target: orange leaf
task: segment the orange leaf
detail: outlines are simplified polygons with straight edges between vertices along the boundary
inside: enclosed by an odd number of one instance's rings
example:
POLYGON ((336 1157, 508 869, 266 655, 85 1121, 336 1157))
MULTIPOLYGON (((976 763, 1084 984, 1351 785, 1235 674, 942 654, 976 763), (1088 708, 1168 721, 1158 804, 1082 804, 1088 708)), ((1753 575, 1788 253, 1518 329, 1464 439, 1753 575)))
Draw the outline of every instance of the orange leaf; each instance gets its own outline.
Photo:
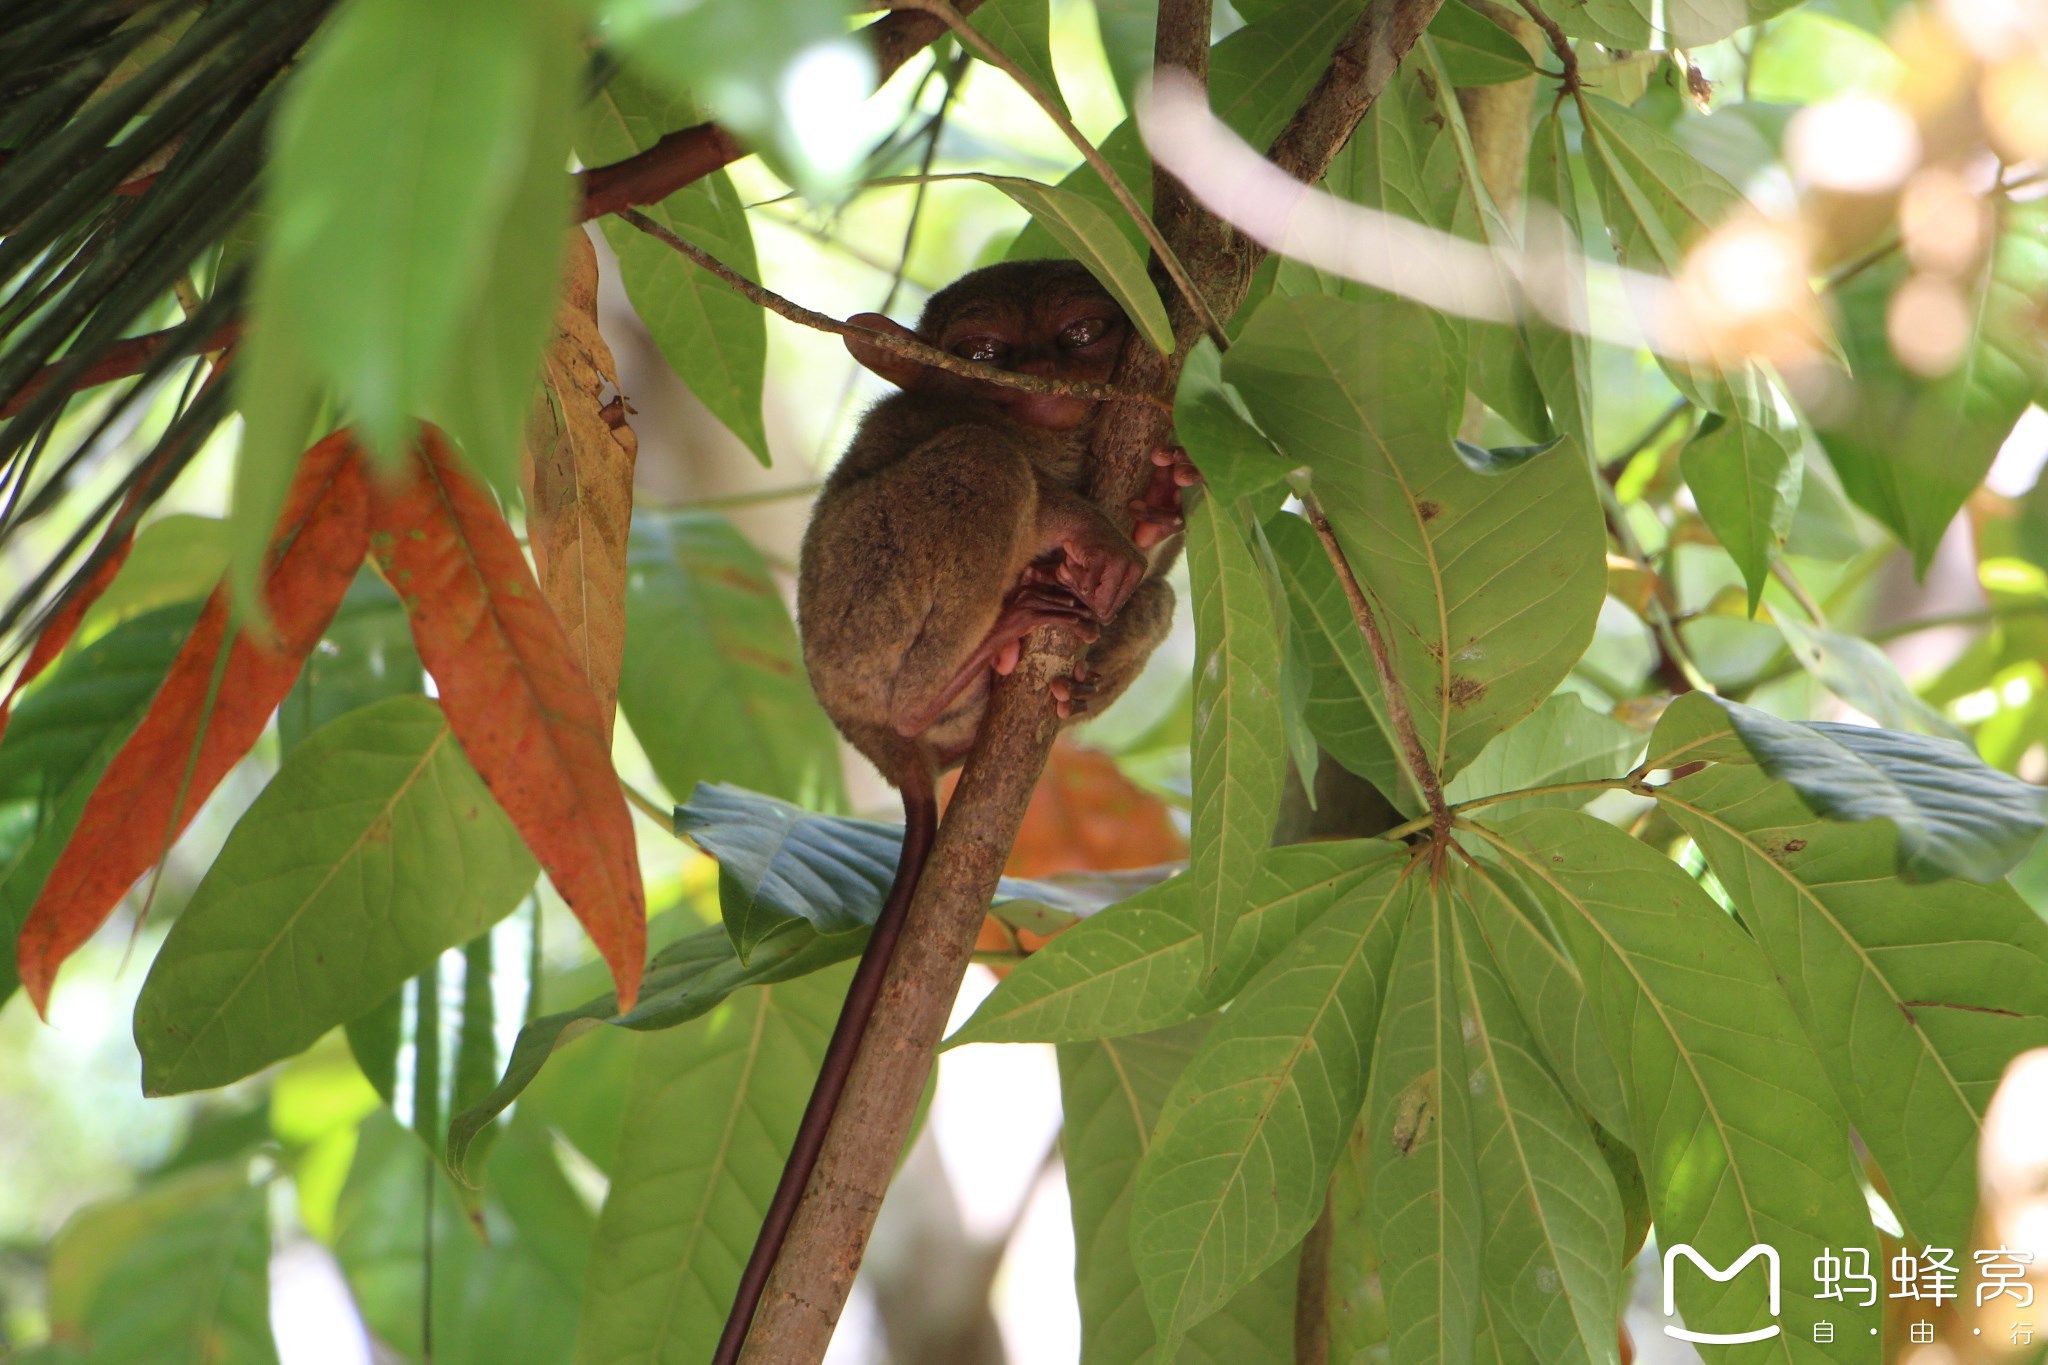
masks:
MULTIPOLYGON (((161 446, 151 466, 140 471, 103 536, 102 544, 110 547, 101 563, 87 578, 74 582, 38 636, 22 668, 4 698, 0 698, 0 737, 4 737, 11 714, 11 707, 21 691, 63 653, 87 613, 121 571, 132 551, 137 517, 151 483, 152 472, 178 453, 179 444, 161 446)), ((225 372, 226 354, 211 367, 200 392, 205 393, 225 372)))
POLYGON ((303 456, 272 540, 263 591, 276 634, 265 642, 230 625, 229 589, 217 587, 174 661, 147 715, 105 771, 22 928, 18 944, 19 978, 40 1013, 57 969, 101 925, 135 880, 158 862, 225 774, 246 754, 292 686, 308 653, 319 641, 363 559, 367 545, 369 493, 350 434, 341 431, 320 442, 303 456))
POLYGON ((626 422, 623 398, 603 399, 605 389, 617 390, 616 367, 596 320, 597 266, 590 240, 580 228, 571 231, 567 278, 526 434, 530 473, 526 529, 538 580, 599 703, 609 735, 614 719, 624 646, 627 551, 638 438, 626 422))
POLYGON ((630 816, 611 761, 598 703, 494 500, 456 464, 456 454, 436 430, 423 426, 421 452, 397 485, 375 491, 373 554, 407 609, 420 656, 437 683, 444 712, 462 748, 612 969, 622 1011, 637 994, 645 951, 645 907, 630 816))

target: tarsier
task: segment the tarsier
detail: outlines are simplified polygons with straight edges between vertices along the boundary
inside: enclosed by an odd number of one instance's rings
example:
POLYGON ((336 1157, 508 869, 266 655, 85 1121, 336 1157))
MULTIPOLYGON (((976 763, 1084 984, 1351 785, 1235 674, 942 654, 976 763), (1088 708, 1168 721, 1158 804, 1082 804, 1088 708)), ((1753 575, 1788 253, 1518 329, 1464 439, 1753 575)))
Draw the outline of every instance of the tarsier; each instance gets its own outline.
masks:
MULTIPOLYGON (((1130 503, 1131 531, 1087 500, 1096 403, 1072 396, 1033 394, 935 369, 856 338, 847 339, 855 359, 901 389, 872 408, 821 493, 799 557, 798 616, 806 665, 818 699, 840 730, 902 794, 906 830, 895 878, 863 956, 714 1360, 719 1365, 736 1360, 792 1216, 807 1185, 936 831, 935 777, 962 762, 977 739, 995 677, 1016 669, 1025 637, 1043 624, 1065 625, 1092 643, 1084 662, 1050 684, 1052 705, 1063 720, 1098 711, 1122 694, 1169 628, 1174 598, 1162 575, 1177 547, 1181 489, 1197 477, 1178 450, 1157 452, 1146 496, 1130 503)), ((1100 383, 1109 379, 1129 330, 1124 314, 1083 266, 1072 261, 1018 261, 978 269, 932 297, 915 333, 876 313, 852 318, 853 323, 930 343, 955 355, 1023 374, 1100 383)))

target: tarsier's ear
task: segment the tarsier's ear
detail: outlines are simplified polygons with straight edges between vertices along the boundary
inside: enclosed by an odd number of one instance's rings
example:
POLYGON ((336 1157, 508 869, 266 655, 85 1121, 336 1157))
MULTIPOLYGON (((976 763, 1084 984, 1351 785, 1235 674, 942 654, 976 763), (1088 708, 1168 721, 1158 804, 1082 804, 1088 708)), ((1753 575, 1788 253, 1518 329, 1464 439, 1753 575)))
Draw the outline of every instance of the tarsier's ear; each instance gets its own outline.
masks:
MULTIPOLYGON (((858 336, 846 336, 845 341, 847 349, 858 362, 876 374, 901 388, 908 390, 917 387, 927 368, 916 361, 880 347, 858 336)), ((854 325, 915 341, 920 339, 914 331, 879 313, 860 313, 847 319, 854 325)))

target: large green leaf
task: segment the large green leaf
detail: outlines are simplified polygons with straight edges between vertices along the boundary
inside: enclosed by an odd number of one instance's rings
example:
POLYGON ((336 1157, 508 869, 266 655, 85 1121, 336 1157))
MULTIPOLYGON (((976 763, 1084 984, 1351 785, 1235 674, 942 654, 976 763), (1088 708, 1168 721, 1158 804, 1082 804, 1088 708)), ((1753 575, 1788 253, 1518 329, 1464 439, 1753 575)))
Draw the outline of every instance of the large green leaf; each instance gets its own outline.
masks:
POLYGON ((1589 644, 1604 592, 1604 525, 1582 454, 1568 443, 1502 474, 1476 474, 1452 452, 1451 431, 1461 407, 1428 315, 1410 304, 1304 297, 1263 304, 1226 360, 1225 373, 1288 457, 1305 460, 1354 574, 1372 605, 1419 733, 1424 759, 1448 779, 1470 762, 1493 737, 1538 707, 1589 644), (1517 531, 1542 527, 1540 539, 1517 531))
POLYGON ((1876 1237, 1850 1155, 1849 1129, 1791 1007, 1757 944, 1676 864, 1610 825, 1577 812, 1541 811, 1518 817, 1491 838, 1515 872, 1547 905, 1588 982, 1606 1041, 1622 1070, 1629 1096, 1634 1139, 1663 1246, 1686 1243, 1715 1266, 1728 1267, 1759 1242, 1774 1247, 1784 1266, 1782 1313, 1771 1315, 1760 1273, 1721 1281, 1690 1273, 1676 1278, 1680 1312, 1692 1331, 1726 1333, 1778 1327, 1778 1334, 1730 1359, 1788 1363, 1878 1361, 1877 1312, 1814 1300, 1810 1269, 1823 1251, 1862 1247, 1877 1256, 1876 1237), (1832 1344, 1815 1343, 1814 1323, 1824 1317, 1835 1323, 1832 1344))
POLYGON ((639 1038, 611 1180, 595 1236, 575 1360, 585 1365, 625 1360, 708 1359, 724 1321, 745 1255, 775 1187, 844 995, 850 969, 839 969, 744 993, 690 1025, 639 1038))
POLYGON ((1071 1042, 1154 1031, 1183 1022, 1231 996, 1336 900, 1385 863, 1406 855, 1397 843, 1369 840, 1304 844, 1272 849, 1263 854, 1225 951, 1222 971, 1210 990, 1201 990, 1202 941, 1188 908, 1188 878, 1179 877, 1094 914, 1052 940, 1011 971, 946 1045, 975 1042, 1071 1042))
POLYGON ((333 1248, 365 1326, 398 1359, 448 1365, 498 1365, 511 1361, 565 1361, 570 1358, 594 1219, 561 1168, 551 1136, 532 1125, 515 1124, 493 1159, 501 1189, 471 1212, 454 1199, 449 1181, 422 1179, 425 1154, 389 1112, 380 1110, 360 1125, 351 1164, 337 1203, 333 1248), (422 1345, 423 1326, 431 1323, 431 1351, 422 1345))
POLYGON ((1459 0, 1446 0, 1430 24, 1428 32, 1453 83, 1460 88, 1512 82, 1533 74, 1534 64, 1527 50, 1501 26, 1459 0))
POLYGON ((1537 269, 1542 270, 1555 305, 1566 314, 1562 320, 1532 309, 1523 320, 1530 364, 1556 430, 1576 441, 1583 450, 1594 450, 1591 342, 1584 328, 1567 324, 1589 316, 1582 245, 1584 236, 1567 132, 1559 113, 1552 111, 1537 125, 1528 157, 1525 180, 1526 218, 1524 248, 1537 269))
MULTIPOLYGON (((1132 1258, 1129 1232, 1133 1194, 1130 1173, 1143 1158, 1167 1094, 1204 1034, 1206 1023, 1195 1022, 1157 1033, 1063 1046, 1058 1050, 1065 1126, 1062 1142, 1076 1241, 1075 1281, 1082 1315, 1082 1365, 1125 1365, 1149 1358, 1158 1341, 1132 1258)), ((1293 1256, 1284 1258, 1193 1330, 1176 1359, 1189 1365, 1230 1365, 1284 1350, 1293 1330, 1296 1266, 1293 1256)))
POLYGON ((96 1365, 274 1365, 278 1355, 270 1330, 268 1270, 270 1239, 266 1190, 243 1179, 213 1181, 207 1197, 147 1226, 110 1267, 86 1308, 82 1329, 89 1360, 96 1365))
POLYGON ((1487 1293, 1546 1364, 1614 1362, 1623 1252, 1621 1199, 1590 1131, 1539 1056, 1501 974, 1477 929, 1469 907, 1460 907, 1455 977, 1465 1030, 1471 1139, 1484 1212, 1482 1263, 1487 1293))
POLYGON ((1741 761, 1744 750, 1772 776, 1789 783, 1815 811, 1842 821, 1886 820, 1897 829, 1897 870, 1913 881, 1953 876, 1980 882, 1996 882, 2024 857, 2044 828, 2040 790, 1988 767, 1960 741, 1827 722, 1795 723, 1735 703, 1694 693, 1674 704, 1660 721, 1652 746, 1659 768, 1704 759, 1741 761))
POLYGON ((1600 1034, 1596 1008, 1585 981, 1540 904, 1513 876, 1503 875, 1498 867, 1478 861, 1450 871, 1454 888, 1475 921, 1475 925, 1546 1062, 1582 1108, 1610 1132, 1625 1140, 1631 1131, 1627 1100, 1616 1064, 1600 1034))
POLYGON ((436 701, 395 697, 344 717, 302 744, 243 816, 164 943, 137 1002, 135 1028, 146 1094, 168 1094, 226 1084, 309 1045, 323 1033, 369 1010, 433 962, 444 948, 468 940, 511 911, 532 884, 536 869, 516 832, 461 752, 436 701))
MULTIPOLYGON (((1446 800, 1455 803, 1522 789, 1616 777, 1627 771, 1630 760, 1643 748, 1643 736, 1618 720, 1590 708, 1574 694, 1559 694, 1548 699, 1527 719, 1490 743, 1473 763, 1445 788, 1446 800)), ((1501 819, 1505 814, 1546 806, 1582 806, 1596 793, 1584 790, 1531 797, 1487 807, 1490 819, 1501 819)))
POLYGON ((2048 928, 2009 886, 1949 882, 1917 887, 1895 877, 1897 835, 1883 823, 1844 824, 1817 817, 1790 787, 1750 767, 1717 765, 1665 787, 1658 798, 1701 849, 1762 947, 1815 1046, 1858 1133, 1885 1172, 1888 1193, 1916 1243, 1966 1246, 1978 1200, 1975 1166, 1982 1117, 2007 1063, 2020 1052, 2048 1044, 2048 928))
POLYGON ((118 625, 91 645, 68 656, 17 704, 0 749, 0 945, 0 1003, 19 985, 14 944, 21 926, 72 833, 101 774, 141 720, 197 616, 197 602, 159 609, 118 625))
POLYGON ((1564 7, 1555 15, 1568 36, 1593 39, 1608 48, 1637 53, 1653 46, 1687 50, 1714 42, 1745 27, 1765 21, 1793 7, 1797 0, 1675 0, 1667 5, 1645 0, 1589 0, 1564 7), (1662 42, 1652 42, 1653 35, 1662 35, 1662 42))
POLYGON ((311 651, 294 686, 278 710, 280 750, 287 755, 328 722, 387 697, 420 694, 424 689, 424 671, 412 638, 410 616, 391 589, 373 571, 364 568, 349 589, 318 645, 311 651))
POLYGON ((1917 570, 1923 575, 1957 510, 1982 480, 2006 438, 2048 374, 2048 362, 2038 340, 2037 302, 2048 292, 2048 207, 2006 204, 1996 250, 1972 284, 1970 301, 1973 330, 1957 366, 1944 375, 1926 379, 1904 368, 1891 351, 1885 319, 1893 292, 1908 276, 1903 262, 1887 263, 1857 277, 1834 295, 1843 316, 1844 344, 1857 385, 1853 398, 1838 405, 1819 433, 1849 496, 1892 530, 1912 552, 1917 570))
POLYGON ((673 794, 688 795, 699 782, 715 778, 825 810, 843 806, 836 734, 811 692, 787 608, 764 558, 727 518, 714 513, 686 512, 635 516, 628 547, 625 652, 619 684, 619 703, 663 785, 673 794))
POLYGON ((1271 518, 1263 528, 1285 588, 1293 634, 1305 641, 1309 689, 1304 713, 1310 729, 1323 748, 1348 770, 1366 778, 1404 812, 1414 815, 1427 807, 1420 788, 1394 756, 1383 696, 1364 635, 1322 542, 1304 519, 1286 511, 1271 518))
POLYGON ((1226 504, 1277 487, 1292 470, 1251 421, 1239 395, 1221 378, 1221 356, 1212 339, 1204 338, 1188 353, 1174 397, 1174 431, 1200 470, 1208 492, 1226 504))
MULTIPOLYGON (((636 311, 670 365, 695 396, 766 465, 770 458, 761 408, 766 356, 766 329, 763 311, 659 241, 612 217, 603 221, 607 241, 619 257, 620 278, 636 311)), ((701 121, 701 115, 686 98, 663 95, 628 72, 617 74, 586 106, 577 147, 592 164, 614 163, 647 149, 666 134, 701 121)), ((759 278, 752 234, 739 195, 725 171, 716 170, 640 211, 748 278, 759 278)))
POLYGON ((1343 896, 1254 978, 1209 1034, 1170 1094, 1153 1144, 1137 1174, 1131 1241, 1150 1310, 1170 1360, 1181 1337, 1294 1247, 1319 1216, 1333 1170, 1364 1098, 1369 1049, 1396 937, 1417 880, 1388 865, 1343 896))
POLYGON ((583 0, 598 18, 608 49, 626 58, 629 66, 674 95, 691 97, 706 112, 663 126, 666 133, 711 117, 762 153, 782 178, 824 203, 836 197, 867 147, 865 138, 828 124, 844 103, 858 103, 872 82, 871 57, 848 31, 850 5, 832 0, 758 0, 743 4, 677 4, 670 0, 583 0))
POLYGON ((1214 976, 1262 851, 1268 846, 1287 772, 1281 701, 1281 648, 1262 569, 1238 526, 1233 508, 1212 496, 1191 497, 1187 511, 1187 555, 1196 626, 1194 733, 1191 758, 1193 793, 1189 898, 1192 917, 1204 940, 1208 976, 1214 976))
POLYGON ((989 0, 976 8, 970 17, 970 24, 1019 67, 1062 112, 1069 114, 1056 74, 1050 46, 1050 6, 1047 0, 989 0))
MULTIPOLYGON (((457 384, 481 383, 511 410, 497 414, 515 442, 508 448, 465 439, 480 467, 507 484, 517 465, 516 434, 553 305, 570 186, 564 174, 579 49, 565 10, 536 0, 454 0, 422 9, 400 0, 358 0, 323 29, 291 83, 277 121, 266 202, 270 215, 248 343, 259 351, 283 344, 302 354, 314 382, 332 387, 375 452, 396 458, 420 416, 448 416, 457 384)), ((244 450, 243 460, 290 465, 297 449, 244 450)), ((245 388, 244 398, 276 405, 298 400, 245 388)), ((470 417, 472 404, 457 402, 453 414, 470 417)), ((474 421, 458 438, 482 434, 474 421)))
POLYGON ((1401 928, 1373 1050, 1371 1083, 1364 1121, 1364 1175, 1368 1214, 1375 1225, 1389 1322, 1390 1359, 1397 1365, 1461 1365, 1470 1360, 1480 1293, 1482 1216, 1474 1122, 1456 973, 1456 945, 1452 906, 1441 884, 1418 888, 1401 928))
POLYGON ((1753 371, 1733 381, 1739 411, 1731 417, 1710 414, 1683 449, 1680 466, 1703 519, 1741 569, 1747 587, 1749 612, 1754 616, 1772 567, 1789 533, 1801 486, 1803 467, 1798 428, 1780 412, 1763 377, 1753 371))

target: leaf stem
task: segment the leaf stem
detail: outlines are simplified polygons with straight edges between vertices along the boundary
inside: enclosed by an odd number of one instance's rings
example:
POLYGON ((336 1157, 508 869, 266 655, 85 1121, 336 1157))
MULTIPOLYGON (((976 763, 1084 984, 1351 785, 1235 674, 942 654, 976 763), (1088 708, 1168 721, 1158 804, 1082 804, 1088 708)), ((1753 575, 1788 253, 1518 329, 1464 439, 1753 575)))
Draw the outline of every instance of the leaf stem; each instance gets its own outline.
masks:
MULTIPOLYGON (((1618 777, 1547 784, 1482 796, 1447 806, 1447 810, 1454 819, 1467 812, 1511 801, 1550 795, 1590 791, 1625 790, 1651 797, 1658 788, 1644 783, 1640 773, 1633 772, 1618 777)), ((1436 818, 1432 815, 1414 819, 1374 837, 1389 840, 1399 840, 1433 826, 1436 818)))
POLYGON ((1309 520, 1335 569, 1360 630, 1367 642, 1386 707, 1388 718, 1415 781, 1430 810, 1423 826, 1433 826, 1440 842, 1448 837, 1451 815, 1444 798, 1440 777, 1430 760, 1408 706, 1405 689, 1394 669, 1388 642, 1313 492, 1301 496, 1309 520))
POLYGON ((1203 327, 1220 349, 1228 349, 1229 338, 1195 284, 1186 267, 1137 198, 1098 149, 1081 133, 1054 98, 975 28, 947 0, 890 0, 892 10, 914 10, 942 20, 975 56, 1003 71, 1037 104, 1101 178, 1148 242, 1160 263, 1203 327))
POLYGON ((633 784, 620 780, 620 786, 629 804, 669 833, 676 835, 674 807, 663 805, 639 790, 633 784))
POLYGON ((620 209, 616 216, 642 232, 661 241, 757 305, 800 325, 847 337, 931 367, 985 382, 1030 393, 1079 397, 1097 401, 1132 400, 1170 409, 1170 404, 1155 396, 1122 390, 1111 385, 1067 380, 1056 380, 1003 370, 991 365, 969 361, 922 342, 848 322, 808 309, 742 276, 715 257, 635 209, 620 209))

